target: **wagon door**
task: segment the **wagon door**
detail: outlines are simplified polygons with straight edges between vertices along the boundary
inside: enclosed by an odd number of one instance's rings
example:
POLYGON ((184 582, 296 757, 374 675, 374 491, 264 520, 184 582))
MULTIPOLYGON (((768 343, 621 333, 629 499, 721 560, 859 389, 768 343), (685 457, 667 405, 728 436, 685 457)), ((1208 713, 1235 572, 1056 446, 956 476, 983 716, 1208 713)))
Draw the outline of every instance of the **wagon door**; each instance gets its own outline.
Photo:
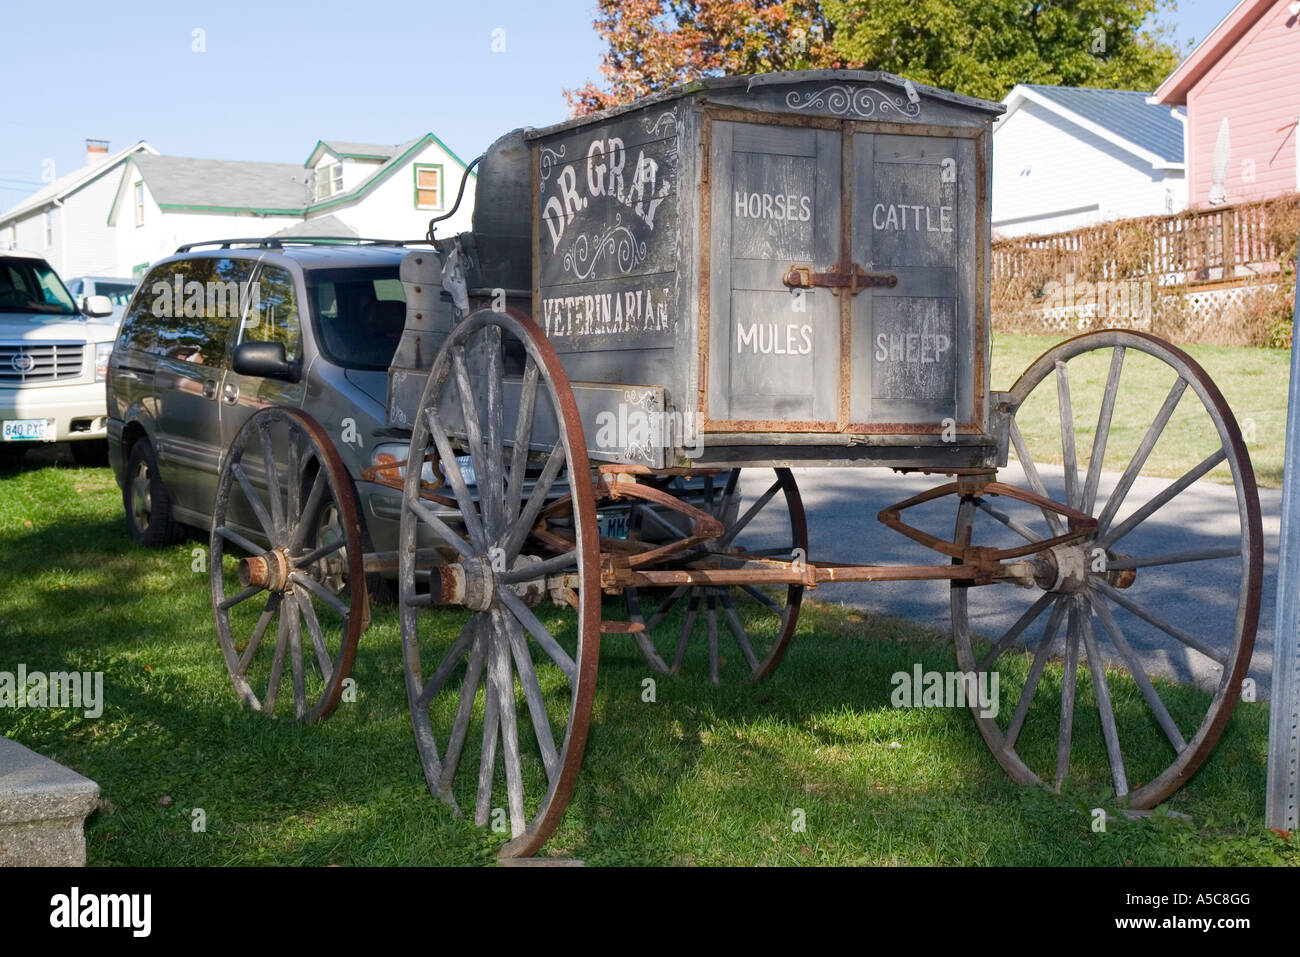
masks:
POLYGON ((782 281, 791 266, 802 263, 834 263, 840 258, 842 137, 839 123, 810 121, 790 126, 721 120, 710 123, 710 263, 707 428, 759 431, 832 431, 837 425, 840 384, 840 327, 837 301, 826 288, 793 293, 782 281))
POLYGON ((859 126, 851 132, 853 164, 851 263, 873 280, 850 298, 851 356, 849 431, 867 433, 968 431, 974 427, 973 383, 983 363, 983 343, 973 336, 976 171, 974 141, 968 137, 863 132, 859 126))

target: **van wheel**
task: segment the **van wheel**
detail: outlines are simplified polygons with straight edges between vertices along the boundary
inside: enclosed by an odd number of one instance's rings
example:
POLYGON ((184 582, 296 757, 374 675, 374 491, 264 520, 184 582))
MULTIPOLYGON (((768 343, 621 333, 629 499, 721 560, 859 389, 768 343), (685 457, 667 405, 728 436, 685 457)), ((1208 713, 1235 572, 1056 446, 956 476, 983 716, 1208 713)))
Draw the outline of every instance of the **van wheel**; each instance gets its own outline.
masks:
POLYGON ((134 541, 147 547, 159 547, 178 543, 184 537, 184 528, 172 518, 170 497, 159 475, 156 459, 148 440, 140 440, 131 446, 123 491, 127 530, 134 541))

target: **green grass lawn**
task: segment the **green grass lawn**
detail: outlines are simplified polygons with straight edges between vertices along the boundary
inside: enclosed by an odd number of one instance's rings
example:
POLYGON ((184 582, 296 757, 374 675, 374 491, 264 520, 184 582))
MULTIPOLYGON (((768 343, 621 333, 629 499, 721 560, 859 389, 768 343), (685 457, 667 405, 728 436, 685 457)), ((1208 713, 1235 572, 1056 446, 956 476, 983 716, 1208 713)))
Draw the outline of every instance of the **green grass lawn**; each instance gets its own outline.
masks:
MULTIPOLYGON (((1012 785, 989 755, 966 711, 891 708, 891 674, 913 668, 956 669, 944 621, 930 628, 807 603, 791 652, 772 679, 760 687, 712 687, 700 674, 658 679, 655 703, 642 702, 642 682, 649 672, 627 637, 606 636, 586 762, 573 801, 546 851, 599 864, 1123 864, 1297 863, 1297 843, 1275 837, 1262 826, 1268 713, 1264 704, 1240 705, 1210 762, 1168 805, 1193 817, 1111 822, 1106 834, 1092 831, 1089 809, 1108 803, 1083 785, 1061 797, 1012 785), (792 828, 801 810, 806 830, 792 828)), ((0 710, 0 732, 99 781, 107 804, 87 824, 91 864, 485 864, 502 838, 457 819, 428 794, 418 765, 403 691, 399 633, 392 607, 378 608, 353 670, 359 695, 322 725, 306 727, 240 710, 216 648, 205 574, 192 570, 200 539, 154 553, 131 546, 123 529, 119 493, 108 471, 30 462, 20 470, 0 467, 0 669, 103 671, 106 708, 98 721, 62 710, 0 710), (192 829, 195 808, 204 811, 206 831, 192 829)), ((437 627, 457 628, 462 615, 445 611, 437 627)), ((1089 781, 1106 777, 1100 762, 1082 776, 1089 781)))
MULTIPOLYGON (((1284 458, 1290 350, 1185 345, 1184 350, 1201 365, 1218 386, 1239 422, 1260 487, 1280 488, 1284 458)), ((1168 392, 1174 374, 1151 357, 1129 355, 1117 397, 1105 468, 1121 472, 1168 392)), ((1219 446, 1216 437, 1205 429, 1207 421, 1190 390, 1183 397, 1167 429, 1156 446, 1144 474, 1178 477, 1219 446)), ((1110 363, 1110 349, 1071 363, 1071 388, 1074 400, 1080 468, 1085 468, 1110 363)), ((1051 376, 1029 399, 1018 420, 1035 459, 1042 462, 1061 463, 1057 395, 1051 376)), ((991 386, 996 390, 1008 390, 1035 359, 1061 339, 1050 336, 1000 335, 993 336, 991 386)), ((1228 470, 1223 465, 1209 474, 1212 479, 1228 481, 1228 470)))

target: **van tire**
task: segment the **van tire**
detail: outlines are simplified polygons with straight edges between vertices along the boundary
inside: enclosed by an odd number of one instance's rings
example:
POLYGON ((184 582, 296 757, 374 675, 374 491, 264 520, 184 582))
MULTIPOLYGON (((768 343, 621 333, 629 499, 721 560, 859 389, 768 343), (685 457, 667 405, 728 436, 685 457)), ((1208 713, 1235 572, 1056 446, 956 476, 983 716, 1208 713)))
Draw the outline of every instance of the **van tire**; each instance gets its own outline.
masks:
POLYGON ((154 548, 177 544, 185 537, 185 528, 175 520, 172 514, 170 496, 159 474, 156 457, 148 440, 141 438, 130 447, 123 487, 123 500, 128 533, 135 542, 146 547, 154 548))

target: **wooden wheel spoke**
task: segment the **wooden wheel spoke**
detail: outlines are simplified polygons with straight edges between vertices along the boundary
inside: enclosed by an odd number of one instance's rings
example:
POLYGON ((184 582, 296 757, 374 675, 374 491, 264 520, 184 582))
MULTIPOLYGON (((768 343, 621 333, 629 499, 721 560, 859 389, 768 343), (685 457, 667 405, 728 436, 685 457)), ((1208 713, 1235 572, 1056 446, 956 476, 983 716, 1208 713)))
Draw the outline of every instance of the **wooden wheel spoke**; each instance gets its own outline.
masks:
POLYGON ((725 590, 719 589, 717 591, 730 627, 736 639, 742 653, 750 667, 752 672, 758 669, 759 663, 736 609, 729 596, 725 590))
POLYGON ((333 682, 333 662, 328 650, 324 635, 309 594, 300 589, 294 589, 294 595, 303 619, 306 624, 319 667, 326 685, 333 682))
POLYGON ((662 673, 667 673, 669 669, 660 656, 651 638, 651 628, 644 619, 640 605, 638 593, 636 587, 629 587, 624 590, 624 595, 629 611, 630 620, 643 626, 641 630, 632 632, 632 636, 639 649, 653 668, 662 673))
POLYGON ((495 624, 502 629, 508 639, 516 673, 523 689, 534 733, 549 784, 554 784, 560 769, 559 757, 542 693, 522 630, 509 616, 499 613, 495 624))
POLYGON ((294 699, 294 713, 295 719, 301 720, 307 713, 306 700, 305 671, 304 651, 302 644, 300 608, 295 601, 285 606, 285 615, 289 622, 289 637, 291 676, 294 699))
POLYGON ((413 499, 406 502, 407 509, 432 529, 443 541, 454 549, 464 558, 473 558, 475 553, 471 544, 465 541, 464 537, 449 526, 423 502, 413 499))
POLYGON ((459 345, 451 349, 452 363, 463 424, 479 497, 479 503, 486 534, 491 535, 489 530, 498 518, 491 513, 494 502, 490 493, 485 494, 485 483, 490 479, 485 460, 486 453, 477 401, 475 397, 465 358, 465 348, 459 345))
POLYGON ((301 503, 301 453, 300 444, 302 440, 301 430, 295 425, 290 425, 288 432, 287 459, 287 495, 286 524, 293 522, 295 516, 301 515, 300 509, 301 503))
POLYGON ((477 640, 480 625, 477 614, 465 625, 433 674, 423 688, 415 704, 421 707, 427 707, 434 697, 438 694, 473 642, 477 640))
POLYGON ((1227 664, 1227 653, 1217 649, 1145 608, 1119 590, 1100 580, 1094 578, 1092 582, 1093 587, 1112 601, 1161 631, 1223 666, 1227 664))
POLYGON ((715 685, 720 682, 720 670, 717 625, 716 597, 710 592, 706 599, 707 625, 707 632, 710 681, 715 685))
POLYGON ((1068 611, 1066 653, 1063 673, 1058 732, 1057 761, 1055 775, 1055 785, 1058 790, 1068 774, 1070 759, 1080 638, 1080 630, 1077 607, 1071 601, 1068 611))
POLYGON ((1121 798, 1128 793, 1128 788, 1120 743, 1108 684, 1106 679, 1104 663, 1100 655, 1093 628, 1091 607, 1080 607, 1079 614, 1091 677, 1116 795, 1121 798))
POLYGON ((1102 540, 1103 546, 1108 547, 1122 539, 1153 514, 1211 470, 1226 459, 1227 453, 1221 446, 1217 451, 1208 456, 1200 463, 1164 489, 1131 515, 1123 522, 1108 531, 1102 540))
POLYGON ((647 631, 660 623, 663 619, 687 592, 690 586, 683 585, 674 589, 649 618, 645 622, 647 631))
POLYGON ((234 595, 226 598, 219 602, 217 606, 220 610, 225 611, 251 598, 264 590, 264 586, 260 585, 250 585, 234 595))
POLYGON ((1152 423, 1121 477, 1115 489, 1110 495, 1102 512, 1098 518, 1098 536, 1104 536, 1168 422, 1188 385, 1187 380, 1180 376, 1171 389, 1152 423))
POLYGON ((501 602, 537 642, 556 665, 564 672, 571 682, 576 681, 577 669, 573 660, 521 599, 511 589, 502 589, 498 593, 501 602))
POLYGON ((1044 592, 994 644, 977 666, 977 671, 984 672, 1010 647, 1029 625, 1033 623, 1053 600, 1055 596, 1050 592, 1044 592))
POLYGON ((700 589, 692 587, 687 609, 684 617, 674 658, 669 670, 675 673, 679 671, 688 647, 689 639, 693 631, 694 622, 698 612, 700 596, 700 589))
POLYGON ((1020 732, 1023 727, 1031 702, 1051 653, 1061 621, 1065 613, 1065 599, 1057 597, 1037 649, 1023 688, 1004 737, 1004 750, 1013 751, 1020 732))
POLYGON ((256 492, 243 467, 241 462, 235 462, 231 464, 231 472, 239 484, 249 505, 252 509, 268 539, 274 542, 277 537, 276 527, 265 506, 256 492))
POLYGON ((505 514, 507 523, 513 522, 518 518, 522 500, 522 493, 525 480, 539 375, 538 367, 532 356, 527 355, 520 393, 519 409, 517 413, 514 443, 511 454, 511 466, 507 484, 505 514))
POLYGON ((1230 558, 1241 558, 1241 549, 1239 545, 1208 548, 1189 552, 1169 553, 1147 556, 1120 558, 1108 561, 1107 568, 1111 570, 1125 570, 1230 558))
MULTIPOLYGON (((460 509, 462 519, 471 540, 478 550, 485 550, 487 546, 482 520, 458 463, 457 458, 435 409, 431 408, 426 410, 427 429, 435 444, 445 477, 450 485, 460 509)), ((414 508, 419 502, 411 501, 408 506, 414 508)))
POLYGON ((734 539, 749 523, 771 500, 782 487, 782 482, 778 479, 756 500, 744 514, 739 517, 735 525, 716 541, 719 548, 730 544, 734 539))
POLYGON ((246 676, 248 668, 260 644, 271 621, 276 615, 282 600, 281 593, 273 592, 268 595, 267 601, 250 637, 249 641, 239 659, 238 666, 238 675, 246 676))
POLYGON ((761 604, 773 612, 779 617, 785 615, 785 609, 770 597, 755 586, 746 584, 741 586, 744 591, 761 604))
POLYGON ((549 455, 541 473, 536 481, 526 504, 505 535, 503 545, 507 562, 512 561, 532 530, 543 507, 550 490, 566 460, 566 456, 563 444, 558 442, 549 455))
POLYGON ((1080 500, 1074 422, 1067 367, 1065 361, 1057 361, 1055 365, 1064 472, 1067 505, 1072 508, 1077 508, 1080 500))
POLYGON ((315 475, 306 500, 299 514, 298 522, 291 540, 291 548, 296 549, 302 547, 311 531, 322 506, 324 496, 329 487, 328 477, 324 469, 319 469, 315 475))
POLYGON ((332 542, 327 543, 302 556, 290 559, 291 564, 296 568, 300 568, 312 565, 343 549, 346 545, 346 539, 340 538, 332 542))
POLYGON ((993 506, 985 499, 981 497, 973 498, 975 506, 1028 541, 1033 542, 1041 541, 1042 537, 1035 533, 1022 523, 993 506))
MULTIPOLYGON (((487 641, 479 625, 479 619, 476 615, 467 628, 472 645, 467 664, 465 676, 460 689, 457 710, 447 746, 439 777, 439 789, 445 796, 449 796, 463 750, 478 688, 482 680, 486 655, 487 641)), ((420 700, 427 704, 429 689, 434 686, 430 682, 420 700)))
POLYGON ((288 643, 288 618, 287 609, 282 609, 278 619, 276 643, 274 650, 267 691, 263 699, 263 710, 269 713, 273 713, 278 694, 279 687, 282 681, 284 665, 288 643))
POLYGON ((512 837, 516 837, 523 832, 526 826, 524 812, 521 757, 519 747, 517 717, 515 705, 514 682, 509 658, 510 654, 504 636, 498 635, 489 644, 489 680, 496 684, 496 695, 499 711, 503 761, 505 768, 508 807, 512 837))
MULTIPOLYGON (((475 825, 482 827, 488 823, 491 810, 492 786, 495 773, 496 755, 500 732, 500 713, 497 686, 489 674, 485 683, 485 707, 478 784, 476 796, 475 825)), ((490 648, 486 654, 491 655, 490 648)))
POLYGON ((682 533, 680 528, 672 524, 649 505, 639 503, 634 506, 642 517, 650 519, 652 523, 656 525, 673 537, 680 538, 682 533))
POLYGON ((235 545, 250 555, 261 555, 264 550, 237 532, 224 525, 214 528, 214 533, 229 542, 235 545))
POLYGON ((313 578, 298 571, 290 571, 289 580, 295 584, 307 589, 346 620, 350 614, 350 608, 334 594, 313 578))
MULTIPOLYGON (((1023 437, 1014 418, 1012 417, 1009 428, 1010 436, 1016 451, 1018 460, 1033 491, 1044 498, 1050 498, 1045 486, 1029 452, 1023 437)), ((1065 533, 1064 526, 1059 515, 1047 508, 1040 509, 1054 537, 1065 533)))
POLYGON ((503 378, 504 374, 501 329, 496 326, 489 326, 483 331, 488 345, 486 420, 487 426, 484 460, 487 475, 478 477, 481 497, 486 497, 488 504, 487 534, 491 539, 498 540, 508 522, 505 512, 505 496, 503 466, 504 439, 503 378))
POLYGON ((262 456, 271 516, 277 535, 283 536, 286 531, 285 509, 280 490, 279 471, 275 460, 270 433, 270 420, 262 420, 257 427, 262 456))
POLYGON ((1090 603, 1115 647, 1119 652, 1162 729, 1178 754, 1186 748, 1186 742, 1151 682, 1139 658, 1132 650, 1115 620, 1112 612, 1100 596, 1090 595, 1090 603))
POLYGON ((1118 388, 1126 351, 1125 346, 1116 346, 1112 353, 1112 358, 1089 461, 1081 510, 1091 515, 1095 505, 1098 486, 1103 466, 1118 388))

